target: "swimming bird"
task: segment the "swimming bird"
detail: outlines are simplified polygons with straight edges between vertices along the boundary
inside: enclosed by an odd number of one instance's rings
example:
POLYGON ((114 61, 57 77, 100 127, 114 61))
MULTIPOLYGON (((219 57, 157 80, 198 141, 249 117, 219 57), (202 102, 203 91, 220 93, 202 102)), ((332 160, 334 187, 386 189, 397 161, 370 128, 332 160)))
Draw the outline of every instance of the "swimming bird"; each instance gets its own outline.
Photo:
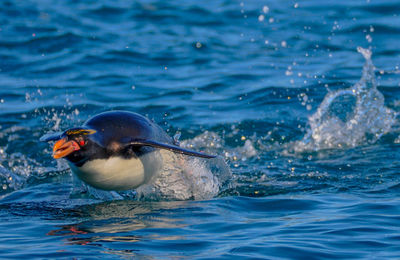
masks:
POLYGON ((172 138, 155 123, 140 114, 124 111, 112 111, 99 114, 89 119, 80 127, 71 128, 63 132, 52 133, 42 136, 39 140, 44 142, 55 141, 53 149, 53 158, 58 159, 62 158, 66 159, 72 171, 82 180, 93 187, 104 190, 113 190, 118 191, 134 189, 149 182, 163 167, 163 156, 160 155, 160 151, 165 150, 175 153, 204 158, 214 158, 215 156, 182 148, 177 145, 172 138))

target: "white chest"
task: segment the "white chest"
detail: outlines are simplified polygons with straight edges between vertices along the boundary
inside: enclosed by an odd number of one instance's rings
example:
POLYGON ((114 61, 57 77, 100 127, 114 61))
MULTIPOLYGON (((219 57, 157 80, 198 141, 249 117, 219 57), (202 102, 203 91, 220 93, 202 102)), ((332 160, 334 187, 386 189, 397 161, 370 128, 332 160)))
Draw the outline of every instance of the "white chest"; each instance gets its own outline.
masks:
POLYGON ((134 189, 143 184, 150 179, 157 169, 159 167, 155 167, 152 165, 147 165, 149 161, 149 155, 146 155, 146 160, 136 158, 126 159, 119 157, 113 157, 106 159, 97 159, 86 162, 83 166, 77 167, 72 164, 70 166, 72 170, 79 178, 95 188, 106 190, 125 190, 134 189))

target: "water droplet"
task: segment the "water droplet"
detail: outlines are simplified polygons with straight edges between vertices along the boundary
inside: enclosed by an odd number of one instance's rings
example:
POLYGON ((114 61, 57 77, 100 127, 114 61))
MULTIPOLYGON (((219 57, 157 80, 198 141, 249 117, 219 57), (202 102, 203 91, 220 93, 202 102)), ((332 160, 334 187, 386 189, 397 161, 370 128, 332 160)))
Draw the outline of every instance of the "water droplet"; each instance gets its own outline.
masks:
POLYGON ((267 6, 263 6, 263 13, 266 14, 269 12, 269 7, 267 6))
POLYGON ((365 37, 368 42, 371 43, 372 42, 372 38, 371 35, 367 34, 365 37))

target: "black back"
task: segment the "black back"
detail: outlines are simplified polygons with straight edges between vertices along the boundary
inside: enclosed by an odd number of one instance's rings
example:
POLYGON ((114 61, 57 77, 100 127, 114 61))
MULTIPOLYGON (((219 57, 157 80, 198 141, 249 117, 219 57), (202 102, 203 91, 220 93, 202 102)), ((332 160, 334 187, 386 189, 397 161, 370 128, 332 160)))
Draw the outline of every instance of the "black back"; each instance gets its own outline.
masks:
POLYGON ((114 145, 124 143, 130 141, 131 139, 148 140, 153 140, 168 143, 172 143, 172 139, 157 125, 145 117, 132 112, 120 111, 112 111, 99 114, 91 118, 82 127, 96 130, 96 133, 90 135, 90 139, 105 148, 113 148, 114 145))

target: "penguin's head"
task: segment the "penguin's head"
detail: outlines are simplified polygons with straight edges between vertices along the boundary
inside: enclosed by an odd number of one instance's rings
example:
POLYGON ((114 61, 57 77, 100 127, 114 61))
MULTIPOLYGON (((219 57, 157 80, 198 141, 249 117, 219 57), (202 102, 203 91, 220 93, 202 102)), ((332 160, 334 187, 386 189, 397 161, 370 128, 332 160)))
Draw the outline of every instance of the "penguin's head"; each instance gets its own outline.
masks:
POLYGON ((73 163, 78 164, 83 162, 92 157, 95 152, 101 148, 91 137, 96 131, 91 129, 83 128, 71 128, 62 133, 58 133, 48 134, 42 137, 40 141, 55 141, 53 148, 53 158, 57 159, 64 158, 73 163))
POLYGON ((171 138, 158 126, 146 118, 138 114, 124 111, 112 111, 102 113, 93 117, 86 121, 82 127, 72 128, 62 132, 47 134, 39 139, 44 142, 55 141, 53 149, 53 156, 55 159, 64 158, 77 166, 81 166, 89 160, 102 159, 107 159, 111 157, 121 157, 125 159, 136 158, 140 157, 157 149, 164 149, 175 153, 204 158, 213 158, 216 156, 193 151, 180 147, 172 142, 171 138))

